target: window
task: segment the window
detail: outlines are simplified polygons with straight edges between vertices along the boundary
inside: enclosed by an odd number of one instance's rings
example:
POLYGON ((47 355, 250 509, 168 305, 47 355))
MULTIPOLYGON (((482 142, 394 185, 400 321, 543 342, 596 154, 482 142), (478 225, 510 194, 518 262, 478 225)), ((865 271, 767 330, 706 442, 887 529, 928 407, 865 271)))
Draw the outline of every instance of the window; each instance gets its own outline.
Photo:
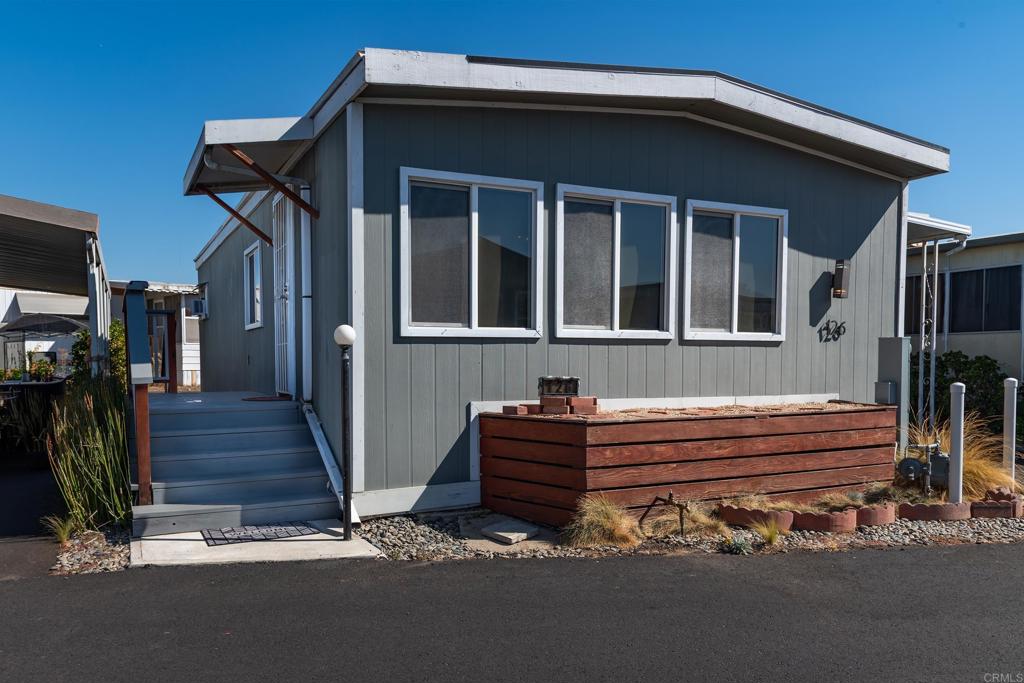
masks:
POLYGON ((400 247, 402 276, 400 298, 402 336, 497 337, 539 337, 541 333, 542 306, 543 183, 537 182, 407 168, 401 168, 401 220, 400 247))
POLYGON ((786 255, 788 211, 780 209, 688 200, 686 208, 686 234, 685 263, 687 290, 684 308, 684 338, 698 340, 753 340, 780 341, 785 338, 786 255))
POLYGON ((676 202, 674 197, 559 184, 557 192, 556 277, 556 333, 558 337, 672 339, 674 326, 675 286, 676 202))
POLYGON ((1021 330, 1021 265, 1003 267, 950 272, 949 317, 949 333, 973 332, 1014 331, 1021 330))
POLYGON ((244 275, 244 286, 243 290, 245 298, 244 304, 245 324, 246 330, 262 327, 262 274, 259 242, 255 242, 245 250, 243 263, 244 275))

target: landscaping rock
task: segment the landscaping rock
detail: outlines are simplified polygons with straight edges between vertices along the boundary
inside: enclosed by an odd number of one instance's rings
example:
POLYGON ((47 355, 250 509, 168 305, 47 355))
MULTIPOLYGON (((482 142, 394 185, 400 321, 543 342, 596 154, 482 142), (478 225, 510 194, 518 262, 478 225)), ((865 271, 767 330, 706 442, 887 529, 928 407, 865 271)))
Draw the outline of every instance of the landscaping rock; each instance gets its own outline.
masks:
POLYGON ((906 519, 920 521, 948 521, 969 519, 971 515, 971 502, 964 501, 960 503, 915 504, 904 503, 899 506, 899 517, 906 519))
POLYGON ((63 575, 98 573, 124 570, 129 566, 130 552, 129 536, 126 530, 114 529, 103 532, 89 531, 76 533, 59 551, 56 564, 51 568, 51 573, 63 575))
POLYGON ((538 527, 527 522, 512 518, 507 519, 490 525, 481 529, 481 533, 488 537, 509 545, 513 545, 519 543, 535 536, 539 531, 538 527))
POLYGON ((793 515, 793 527, 799 530, 835 533, 853 533, 857 527, 857 508, 849 508, 843 511, 831 512, 798 512, 793 515))
POLYGON ((1024 542, 1024 518, 972 518, 950 521, 921 521, 898 518, 891 524, 857 527, 852 533, 834 533, 815 530, 794 530, 783 536, 778 544, 770 546, 758 542, 757 535, 741 529, 733 530, 730 536, 713 534, 681 536, 677 534, 647 539, 635 548, 625 549, 610 547, 576 548, 560 544, 557 530, 541 526, 539 535, 510 547, 482 538, 481 529, 494 523, 494 513, 479 509, 432 515, 413 515, 365 520, 357 533, 384 551, 383 559, 430 560, 569 557, 583 558, 673 554, 694 552, 707 553, 733 552, 749 543, 754 554, 803 551, 828 552, 875 548, 959 544, 1024 542), (731 539, 738 539, 738 545, 726 543, 731 539))

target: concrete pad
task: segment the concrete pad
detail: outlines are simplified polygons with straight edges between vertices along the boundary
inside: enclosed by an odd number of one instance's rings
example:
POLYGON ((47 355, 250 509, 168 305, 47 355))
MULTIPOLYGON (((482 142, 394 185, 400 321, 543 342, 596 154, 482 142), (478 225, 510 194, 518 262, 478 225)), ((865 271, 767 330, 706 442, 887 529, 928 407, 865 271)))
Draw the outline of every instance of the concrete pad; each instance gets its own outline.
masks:
POLYGON ((350 542, 342 540, 343 534, 342 522, 336 518, 306 522, 321 532, 313 535, 213 546, 208 546, 200 531, 179 533, 131 539, 131 567, 152 565, 159 566, 237 563, 242 562, 274 562, 331 559, 373 558, 380 555, 380 550, 355 534, 350 542))
POLYGON ((498 553, 516 553, 520 552, 552 549, 558 545, 559 535, 556 530, 544 527, 537 527, 537 534, 529 539, 511 545, 494 540, 484 535, 483 529, 496 525, 501 525, 508 528, 515 523, 523 523, 522 520, 497 513, 485 513, 459 516, 460 535, 465 539, 467 545, 473 549, 498 553))
POLYGON ((483 535, 503 543, 510 545, 525 541, 534 536, 540 531, 538 527, 522 520, 514 519, 497 522, 481 529, 483 535))

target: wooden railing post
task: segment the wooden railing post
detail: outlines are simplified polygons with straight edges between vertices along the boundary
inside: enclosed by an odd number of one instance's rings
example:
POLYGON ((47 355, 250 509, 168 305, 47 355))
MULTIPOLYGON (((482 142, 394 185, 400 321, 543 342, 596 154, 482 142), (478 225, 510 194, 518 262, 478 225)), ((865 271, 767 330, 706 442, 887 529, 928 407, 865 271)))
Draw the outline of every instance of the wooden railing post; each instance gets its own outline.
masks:
POLYGON ((153 382, 147 315, 144 298, 148 283, 141 281, 132 281, 125 287, 124 315, 128 377, 132 390, 131 395, 134 412, 134 419, 131 426, 135 439, 135 447, 138 493, 139 505, 151 505, 153 500, 152 491, 152 476, 150 450, 150 428, 149 387, 153 382))
POLYGON ((135 426, 139 505, 152 505, 152 478, 150 444, 150 423, 148 391, 148 384, 135 384, 134 389, 134 418, 135 426))
POLYGON ((172 311, 167 317, 167 362, 168 382, 167 389, 168 393, 176 394, 178 391, 177 346, 176 314, 172 311))

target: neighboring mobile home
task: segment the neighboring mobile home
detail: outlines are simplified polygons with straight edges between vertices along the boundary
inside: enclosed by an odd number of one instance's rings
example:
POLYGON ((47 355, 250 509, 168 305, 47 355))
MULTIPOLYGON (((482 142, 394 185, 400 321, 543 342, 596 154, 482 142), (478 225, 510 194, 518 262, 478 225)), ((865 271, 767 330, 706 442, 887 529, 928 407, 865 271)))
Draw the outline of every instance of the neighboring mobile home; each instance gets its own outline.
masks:
MULTIPOLYGON (((945 244, 939 248, 936 311, 936 349, 938 353, 956 350, 973 357, 983 355, 995 358, 1004 373, 1020 379, 1024 363, 1024 338, 1021 311, 1024 257, 1024 232, 971 238, 959 244, 945 244)), ((921 251, 919 247, 908 252, 906 326, 908 334, 913 335, 914 349, 918 350, 920 321, 921 251)), ((935 271, 933 250, 929 257, 929 278, 935 271)))
POLYGON ((60 376, 70 373, 70 350, 75 330, 90 330, 93 372, 99 372, 106 362, 110 291, 99 238, 99 219, 96 214, 0 194, 0 357, 0 368, 25 370, 33 359, 53 361, 60 376))
MULTIPOLYGON (((146 308, 150 310, 165 310, 174 320, 175 354, 178 386, 194 390, 201 387, 200 318, 206 313, 198 308, 201 298, 198 285, 148 281, 145 296, 146 308)), ((157 342, 155 348, 160 349, 169 344, 167 317, 154 316, 149 320, 150 333, 157 342)), ((123 297, 128 281, 111 281, 112 299, 112 316, 123 321, 123 297)), ((166 379, 167 369, 163 357, 153 365, 164 374, 158 376, 166 379)))
POLYGON ((358 53, 304 117, 206 122, 183 181, 186 194, 245 192, 235 215, 221 226, 195 259, 209 316, 201 325, 204 390, 286 393, 312 405, 337 456, 342 410, 350 411, 354 434, 354 497, 361 516, 478 503, 479 456, 473 429, 476 413, 532 397, 540 375, 578 375, 585 393, 598 395, 607 407, 713 404, 733 401, 874 400, 876 379, 901 380, 900 347, 883 340, 903 336, 904 279, 909 181, 949 170, 948 149, 715 72, 548 62, 369 49, 358 53), (341 404, 340 355, 330 333, 341 322, 356 327, 352 406, 341 404), (850 276, 845 298, 833 297, 836 260, 847 260, 850 276), (277 191, 283 182, 295 197, 277 191))

